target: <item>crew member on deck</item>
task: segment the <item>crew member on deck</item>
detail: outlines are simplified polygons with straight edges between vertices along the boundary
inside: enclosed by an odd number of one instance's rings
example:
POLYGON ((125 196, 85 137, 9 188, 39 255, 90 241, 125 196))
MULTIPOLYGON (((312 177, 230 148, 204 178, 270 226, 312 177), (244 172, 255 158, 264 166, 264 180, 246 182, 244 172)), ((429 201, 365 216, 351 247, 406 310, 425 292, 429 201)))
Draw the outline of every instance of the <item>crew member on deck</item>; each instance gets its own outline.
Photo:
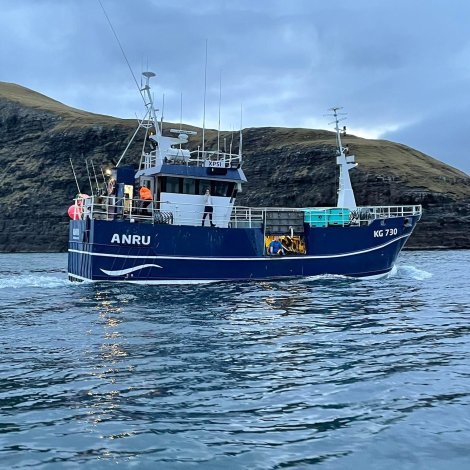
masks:
POLYGON ((268 251, 270 255, 278 255, 280 256, 285 255, 285 251, 283 246, 281 242, 279 241, 279 237, 275 236, 273 240, 271 242, 269 246, 268 251))
POLYGON ((202 219, 202 226, 204 226, 206 216, 209 215, 210 226, 215 228, 215 224, 213 224, 212 216, 213 214, 212 198, 210 194, 210 190, 206 189, 204 197, 204 213, 202 219))
POLYGON ((116 181, 115 179, 111 177, 108 182, 107 187, 107 192, 108 196, 115 196, 116 194, 116 181))
POLYGON ((114 218, 114 216, 116 212, 116 179, 112 177, 108 180, 107 187, 107 213, 108 217, 114 218))
POLYGON ((142 202, 142 210, 143 212, 146 208, 148 213, 148 207, 151 203, 153 199, 152 194, 150 189, 145 186, 140 186, 139 191, 139 195, 142 202))

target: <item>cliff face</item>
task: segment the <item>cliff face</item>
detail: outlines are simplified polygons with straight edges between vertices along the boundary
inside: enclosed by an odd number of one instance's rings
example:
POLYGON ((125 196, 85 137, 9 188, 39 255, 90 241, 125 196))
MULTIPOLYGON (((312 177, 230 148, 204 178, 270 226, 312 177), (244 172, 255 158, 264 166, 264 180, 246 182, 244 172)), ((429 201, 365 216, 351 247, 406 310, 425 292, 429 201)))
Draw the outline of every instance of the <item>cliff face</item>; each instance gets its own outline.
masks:
MULTIPOLYGON (((446 248, 451 249, 470 248, 470 176, 406 146, 386 141, 362 139, 354 136, 344 136, 343 141, 349 144, 350 152, 356 155, 357 167, 350 172, 353 187, 358 205, 403 205, 422 204, 423 216, 407 244, 407 248, 422 249, 446 248)), ((307 206, 335 206, 338 183, 338 170, 333 156, 335 141, 333 133, 315 130, 265 128, 261 129, 248 129, 244 134, 244 147, 247 151, 244 167, 248 180, 246 192, 239 196, 239 204, 256 205, 307 206)))
MULTIPOLYGON (((136 122, 92 114, 70 108, 39 94, 15 85, 0 83, 0 251, 64 251, 67 247, 68 208, 78 191, 70 164, 72 160, 82 192, 90 192, 86 166, 102 180, 101 168, 118 160, 135 128, 136 122)), ((369 140, 347 135, 344 139, 360 165, 350 173, 358 205, 382 205, 423 204, 424 216, 407 244, 407 248, 470 248, 470 176, 408 147, 390 142, 369 140)), ((278 128, 254 128, 244 130, 244 168, 248 181, 238 199, 239 205, 304 207, 335 205, 338 175, 334 155, 334 134, 328 131, 278 128)), ((126 163, 138 164, 140 156, 140 139, 131 148, 126 163)), ((207 147, 216 142, 216 133, 206 131, 207 147)), ((191 144, 195 149, 200 142, 194 138, 191 144)), ((232 136, 222 134, 228 141, 232 136)))

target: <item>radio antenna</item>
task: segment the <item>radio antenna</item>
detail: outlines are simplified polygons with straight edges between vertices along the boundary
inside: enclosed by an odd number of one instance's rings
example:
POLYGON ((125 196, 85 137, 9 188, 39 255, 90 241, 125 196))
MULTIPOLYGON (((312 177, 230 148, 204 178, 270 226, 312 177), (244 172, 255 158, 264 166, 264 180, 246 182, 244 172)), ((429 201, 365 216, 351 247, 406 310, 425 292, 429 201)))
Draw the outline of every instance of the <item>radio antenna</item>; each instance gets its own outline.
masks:
POLYGON ((239 154, 241 158, 242 156, 242 145, 243 131, 242 133, 243 125, 243 108, 241 104, 240 106, 240 128, 239 147, 239 154))
POLYGON ((206 38, 205 51, 205 60, 204 81, 204 93, 203 114, 203 119, 202 140, 202 152, 204 152, 205 146, 205 122, 206 106, 206 102, 207 80, 207 69, 208 45, 208 41, 206 38))
POLYGON ((232 152, 232 148, 234 133, 234 126, 232 125, 231 139, 230 144, 229 151, 230 155, 232 152))
MULTIPOLYGON (((165 95, 163 92, 162 97, 162 108, 161 112, 160 129, 160 135, 163 131, 163 127, 164 115, 165 99, 165 95)), ((158 126, 158 123, 157 124, 158 126)))
POLYGON ((94 165, 92 157, 91 159, 90 157, 90 161, 94 176, 96 188, 97 194, 99 191, 99 185, 98 181, 97 176, 94 165))
POLYGON ((81 192, 78 182, 75 170, 73 164, 72 159, 73 158, 69 157, 72 170, 77 187, 79 195, 81 192))
POLYGON ((87 159, 85 157, 85 161, 87 173, 89 181, 91 193, 93 197, 94 195, 93 186, 92 184, 90 172, 87 159))
POLYGON ((180 92, 180 130, 182 130, 182 126, 183 112, 183 94, 184 93, 180 92))
MULTIPOLYGON (((183 94, 184 93, 180 92, 180 130, 184 129, 182 128, 183 110, 183 94)), ((182 147, 182 143, 180 143, 180 150, 182 147)))
POLYGON ((217 144, 217 153, 221 152, 220 151, 220 132, 221 112, 221 103, 222 83, 222 73, 220 70, 219 81, 219 101, 218 120, 218 125, 217 144))
POLYGON ((141 96, 144 103, 145 105, 145 99, 138 82, 133 71, 122 45, 116 32, 104 7, 101 1, 102 0, 97 0, 101 7, 109 25, 114 36, 118 44, 122 54, 127 64, 132 76, 141 96))

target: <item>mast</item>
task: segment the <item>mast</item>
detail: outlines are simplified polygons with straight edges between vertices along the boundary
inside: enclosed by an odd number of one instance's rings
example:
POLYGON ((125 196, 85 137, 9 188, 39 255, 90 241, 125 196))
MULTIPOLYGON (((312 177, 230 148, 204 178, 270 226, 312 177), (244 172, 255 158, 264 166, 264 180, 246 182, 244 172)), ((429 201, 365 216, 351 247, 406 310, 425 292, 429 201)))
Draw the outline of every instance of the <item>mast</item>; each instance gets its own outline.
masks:
POLYGON ((342 108, 336 107, 330 109, 333 113, 336 133, 337 155, 336 161, 339 166, 339 185, 338 192, 337 207, 346 208, 356 208, 356 205, 354 193, 351 183, 349 172, 352 168, 356 167, 355 158, 353 155, 349 155, 347 147, 343 147, 341 140, 341 135, 339 125, 340 120, 338 117, 338 111, 342 108))
POLYGON ((130 146, 134 140, 139 130, 143 127, 146 129, 145 139, 147 139, 148 129, 149 127, 147 119, 152 122, 155 129, 156 135, 152 140, 157 142, 161 136, 161 129, 156 114, 156 110, 154 106, 153 97, 150 91, 150 87, 149 82, 151 78, 156 76, 156 74, 147 70, 141 74, 146 78, 146 83, 143 88, 139 89, 141 95, 144 101, 147 111, 144 117, 141 121, 139 119, 139 124, 119 159, 116 165, 117 168, 126 154, 130 146))
POLYGON ((153 98, 150 92, 150 86, 149 84, 150 78, 155 77, 155 73, 147 71, 142 74, 146 79, 146 83, 142 90, 146 95, 145 105, 146 105, 150 117, 154 124, 157 136, 161 135, 161 131, 156 114, 156 111, 154 107, 153 98))

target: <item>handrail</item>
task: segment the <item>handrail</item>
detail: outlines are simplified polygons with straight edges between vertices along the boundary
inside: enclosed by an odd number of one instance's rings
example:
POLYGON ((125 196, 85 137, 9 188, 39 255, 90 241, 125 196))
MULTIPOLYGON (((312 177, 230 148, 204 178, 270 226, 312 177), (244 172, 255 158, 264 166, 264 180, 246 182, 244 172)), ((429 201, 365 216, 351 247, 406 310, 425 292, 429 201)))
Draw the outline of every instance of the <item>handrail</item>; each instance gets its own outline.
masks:
MULTIPOLYGON (((181 225, 194 225, 195 215, 197 215, 197 221, 204 210, 204 204, 166 201, 143 201, 139 199, 118 198, 111 196, 94 196, 90 197, 80 197, 75 200, 77 218, 83 219, 88 218, 102 220, 129 219, 133 222, 144 222, 173 224, 176 217, 181 225), (159 209, 163 205, 165 209, 159 209)), ((313 216, 318 219, 337 216, 335 225, 362 225, 366 223, 370 223, 374 220, 399 217, 422 216, 422 205, 408 205, 406 206, 364 206, 349 210, 335 207, 321 207, 287 208, 234 206, 231 211, 229 227, 258 227, 266 221, 268 213, 297 212, 303 212, 307 223, 308 216, 313 216)), ((214 204, 214 208, 221 207, 227 210, 227 206, 214 204)))
POLYGON ((241 155, 215 150, 207 150, 203 151, 199 149, 189 152, 190 150, 170 148, 164 156, 159 156, 157 149, 150 152, 143 152, 142 156, 141 169, 147 169, 155 166, 161 157, 163 162, 170 162, 176 164, 184 164, 192 166, 228 168, 240 168, 242 164, 243 159, 241 155))

